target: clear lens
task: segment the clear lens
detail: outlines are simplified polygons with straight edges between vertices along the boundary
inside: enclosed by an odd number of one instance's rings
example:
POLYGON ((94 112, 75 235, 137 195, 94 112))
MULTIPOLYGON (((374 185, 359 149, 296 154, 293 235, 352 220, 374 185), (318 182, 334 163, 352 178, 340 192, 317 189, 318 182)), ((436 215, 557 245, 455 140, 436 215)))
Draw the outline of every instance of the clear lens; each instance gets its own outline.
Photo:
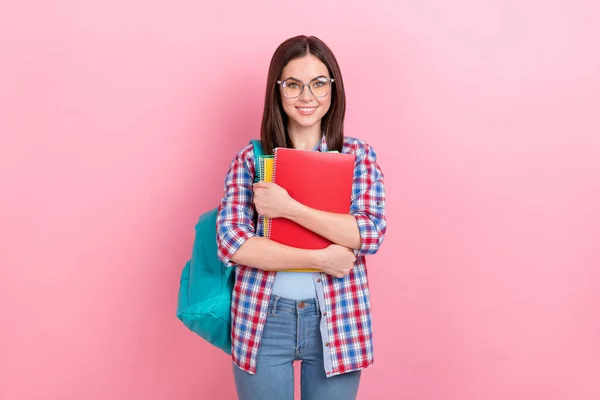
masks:
POLYGON ((283 92, 286 97, 292 97, 290 98, 298 97, 301 93, 303 87, 302 83, 293 79, 289 79, 283 82, 283 92))
POLYGON ((318 78, 312 81, 311 80, 310 86, 312 93, 317 97, 323 97, 330 93, 331 89, 331 84, 328 78, 318 78))

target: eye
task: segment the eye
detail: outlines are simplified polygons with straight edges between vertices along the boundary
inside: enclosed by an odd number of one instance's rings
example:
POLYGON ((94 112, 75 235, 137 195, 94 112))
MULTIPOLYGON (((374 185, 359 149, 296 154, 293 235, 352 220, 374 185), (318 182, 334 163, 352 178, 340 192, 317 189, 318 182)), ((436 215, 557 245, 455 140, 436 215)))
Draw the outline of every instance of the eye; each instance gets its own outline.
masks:
POLYGON ((301 83, 296 80, 292 79, 288 79, 283 82, 283 87, 286 87, 290 89, 297 89, 301 87, 301 83))
POLYGON ((313 81, 312 86, 314 88, 320 88, 328 84, 329 82, 327 78, 325 77, 318 77, 313 81))

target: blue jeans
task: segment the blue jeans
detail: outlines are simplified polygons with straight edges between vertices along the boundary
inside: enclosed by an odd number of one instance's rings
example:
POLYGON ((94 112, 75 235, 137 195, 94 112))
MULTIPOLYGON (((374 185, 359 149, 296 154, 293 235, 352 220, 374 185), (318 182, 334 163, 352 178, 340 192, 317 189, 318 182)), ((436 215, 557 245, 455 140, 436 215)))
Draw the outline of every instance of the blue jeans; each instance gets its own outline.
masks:
POLYGON ((319 326, 321 316, 316 299, 304 300, 292 300, 271 295, 268 313, 258 352, 256 375, 249 374, 233 364, 234 378, 239 400, 294 400, 294 373, 292 364, 294 360, 301 360, 301 400, 350 400, 356 399, 361 374, 360 370, 327 378, 324 370, 322 342, 319 326))

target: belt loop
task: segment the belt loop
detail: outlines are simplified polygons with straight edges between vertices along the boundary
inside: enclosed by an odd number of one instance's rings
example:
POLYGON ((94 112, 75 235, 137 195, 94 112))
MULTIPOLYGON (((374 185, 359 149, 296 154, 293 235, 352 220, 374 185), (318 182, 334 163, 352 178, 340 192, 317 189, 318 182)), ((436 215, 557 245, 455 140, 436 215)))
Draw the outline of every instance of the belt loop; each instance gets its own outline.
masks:
POLYGON ((278 301, 280 297, 278 295, 274 295, 274 299, 271 311, 271 314, 276 314, 277 304, 278 301))

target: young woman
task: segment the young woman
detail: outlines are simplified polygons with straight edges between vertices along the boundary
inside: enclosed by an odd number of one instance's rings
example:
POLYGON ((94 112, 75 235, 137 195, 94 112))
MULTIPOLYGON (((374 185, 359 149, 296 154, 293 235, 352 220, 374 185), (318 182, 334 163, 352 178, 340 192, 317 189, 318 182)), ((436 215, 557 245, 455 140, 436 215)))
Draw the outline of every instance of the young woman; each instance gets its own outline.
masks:
POLYGON ((237 270, 232 298, 232 352, 234 376, 239 399, 293 400, 293 360, 301 360, 301 388, 303 400, 325 399, 338 400, 355 399, 362 369, 373 363, 372 330, 365 255, 374 254, 383 242, 386 229, 383 175, 376 161, 375 150, 362 140, 344 136, 345 94, 340 68, 331 50, 317 37, 297 36, 284 41, 276 50, 270 63, 261 132, 261 138, 265 154, 273 154, 273 148, 282 147, 319 151, 335 150, 356 155, 350 214, 329 213, 309 208, 290 197, 286 190, 273 183, 261 182, 253 184, 255 166, 252 144, 243 148, 233 160, 225 179, 225 189, 217 219, 219 259, 237 270), (270 218, 287 218, 335 243, 322 250, 308 250, 289 247, 262 237, 261 218, 255 230, 255 213, 270 218), (297 268, 314 268, 321 272, 285 272, 297 268))

